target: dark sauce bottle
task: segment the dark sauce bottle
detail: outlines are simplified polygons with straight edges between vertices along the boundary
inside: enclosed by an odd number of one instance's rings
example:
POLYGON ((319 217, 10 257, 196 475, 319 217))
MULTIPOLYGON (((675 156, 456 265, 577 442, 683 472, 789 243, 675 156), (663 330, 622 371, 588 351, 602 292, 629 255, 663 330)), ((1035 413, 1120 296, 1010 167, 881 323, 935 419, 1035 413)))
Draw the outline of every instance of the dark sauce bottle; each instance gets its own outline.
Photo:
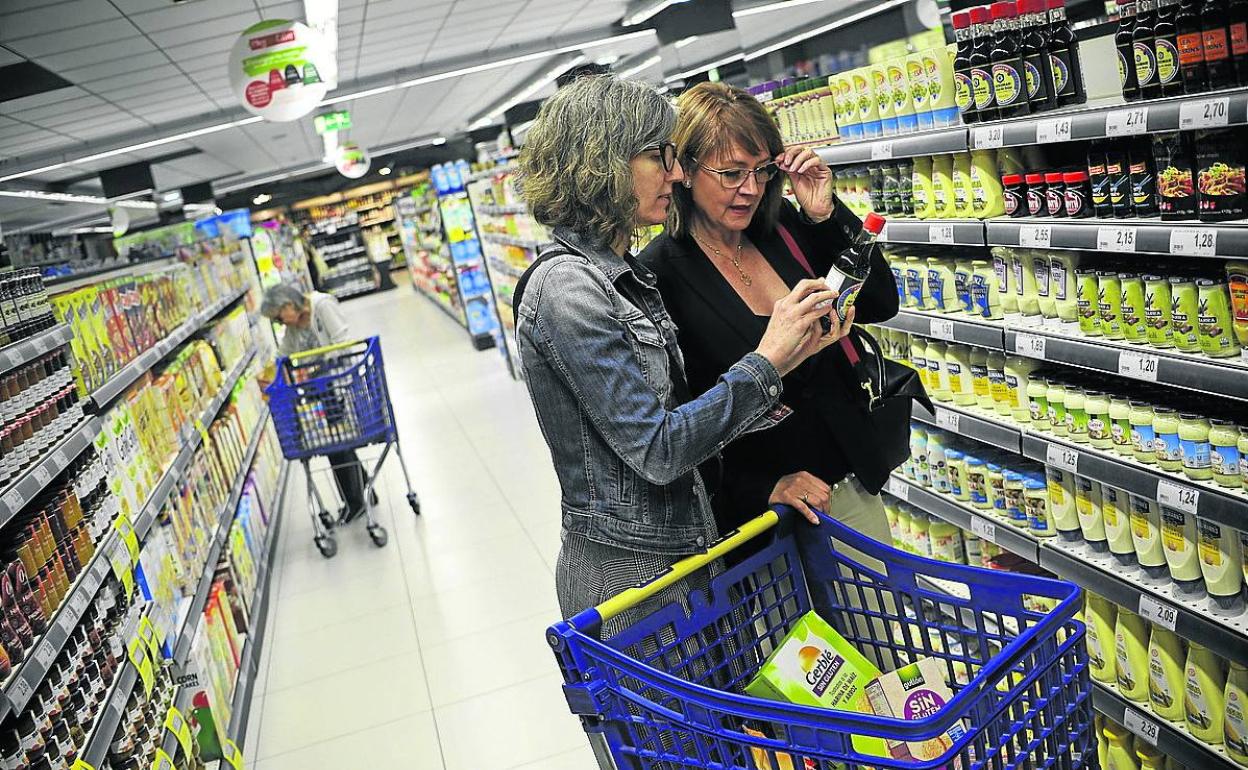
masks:
POLYGON ((1046 0, 1018 0, 1018 7, 1022 12, 1020 35, 1029 103, 1033 112, 1051 110, 1057 107, 1054 78, 1048 40, 1049 27, 1047 19, 1046 0))
POLYGON ((1225 0, 1205 0, 1201 15, 1208 88, 1214 90, 1231 87, 1237 84, 1236 66, 1232 56, 1230 34, 1228 26, 1229 14, 1225 0))
POLYGON ((955 97, 963 122, 967 124, 978 122, 979 116, 976 106, 971 73, 971 56, 975 43, 971 28, 970 12, 964 11, 953 14, 953 24, 957 46, 957 52, 954 59, 955 79, 955 97))
POLYGON ((970 13, 974 40, 974 44, 970 58, 972 81, 972 88, 978 120, 989 121, 998 117, 994 93, 992 67, 992 40, 989 9, 985 6, 971 8, 970 13))
POLYGON ((1232 52, 1238 75, 1238 81, 1241 86, 1248 85, 1248 0, 1230 0, 1228 7, 1232 52))
POLYGON ((994 36, 991 56, 994 96, 1000 118, 1010 118, 1030 115, 1032 110, 1027 95, 1025 72, 1019 42, 1017 14, 1017 8, 1013 1, 994 2, 991 8, 994 36))
POLYGON ((1128 101, 1138 101, 1141 97, 1135 64, 1133 35, 1136 19, 1136 0, 1117 0, 1119 15, 1119 23, 1115 38, 1118 57, 1120 81, 1124 98, 1128 101))
POLYGON ((1208 89, 1200 0, 1181 0, 1180 7, 1176 20, 1181 76, 1186 94, 1196 94, 1204 92, 1208 89))
POLYGON ((1066 15, 1065 0, 1047 0, 1050 29, 1047 36, 1058 107, 1087 103, 1087 97, 1078 40, 1066 15))
POLYGON ((1155 18, 1153 0, 1138 0, 1136 19, 1132 34, 1133 46, 1133 54, 1140 97, 1144 99, 1155 99, 1161 96, 1161 85, 1157 73, 1157 64, 1155 55, 1153 26, 1155 18))
POLYGON ((1177 35, 1177 17, 1179 6, 1179 0, 1159 0, 1154 27, 1154 53, 1162 97, 1181 95, 1185 92, 1181 76, 1177 35))

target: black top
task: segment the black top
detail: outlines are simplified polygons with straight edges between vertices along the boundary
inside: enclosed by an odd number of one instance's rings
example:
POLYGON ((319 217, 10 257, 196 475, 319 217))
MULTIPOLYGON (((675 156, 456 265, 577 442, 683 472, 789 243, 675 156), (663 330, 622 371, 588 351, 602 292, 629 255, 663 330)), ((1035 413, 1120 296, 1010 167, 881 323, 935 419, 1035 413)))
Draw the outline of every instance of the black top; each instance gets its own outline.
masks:
MULTIPOLYGON (((765 511, 771 491, 781 476, 804 470, 832 485, 853 471, 868 489, 877 493, 891 471, 873 450, 883 441, 908 441, 908 435, 882 436, 851 389, 857 389, 855 374, 838 344, 809 359, 784 378, 783 402, 795 413, 771 429, 742 436, 723 450, 723 480, 713 500, 721 531, 727 531, 765 511)), ((756 349, 770 319, 755 314, 690 237, 677 239, 663 233, 642 252, 641 261, 655 272, 665 305, 678 328, 678 339, 685 358, 689 387, 695 395, 706 391, 742 355, 756 349)), ((861 222, 840 203, 829 221, 811 226, 787 200, 781 210, 780 223, 787 228, 819 277, 826 275, 833 260, 861 229, 861 222)), ((898 297, 892 271, 877 249, 873 256, 871 274, 856 301, 856 324, 881 322, 897 315, 898 297)), ((746 234, 779 276, 790 288, 811 275, 794 259, 778 232, 767 233, 752 224, 746 234)))

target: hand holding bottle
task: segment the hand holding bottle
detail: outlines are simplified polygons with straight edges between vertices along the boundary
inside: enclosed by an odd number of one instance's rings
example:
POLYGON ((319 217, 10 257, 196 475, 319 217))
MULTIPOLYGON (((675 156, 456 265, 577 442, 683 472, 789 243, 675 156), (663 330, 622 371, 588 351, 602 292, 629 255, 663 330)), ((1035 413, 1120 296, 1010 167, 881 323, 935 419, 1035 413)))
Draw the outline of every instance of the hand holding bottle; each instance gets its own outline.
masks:
POLYGON ((843 324, 834 326, 825 334, 820 320, 829 314, 838 296, 838 292, 830 291, 823 280, 807 279, 798 283, 791 293, 775 303, 770 321, 756 351, 774 365, 781 376, 785 376, 808 358, 847 334, 853 318, 852 312, 843 324))

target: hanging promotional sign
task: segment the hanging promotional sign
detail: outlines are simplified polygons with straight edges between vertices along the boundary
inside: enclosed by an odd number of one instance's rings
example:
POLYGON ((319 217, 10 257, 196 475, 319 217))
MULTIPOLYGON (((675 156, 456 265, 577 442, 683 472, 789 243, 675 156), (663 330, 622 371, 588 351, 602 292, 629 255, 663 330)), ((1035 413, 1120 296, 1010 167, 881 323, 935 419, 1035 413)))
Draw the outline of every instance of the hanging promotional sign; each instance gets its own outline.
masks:
POLYGON ((352 127, 352 123, 350 113, 344 109, 319 115, 314 117, 314 126, 318 135, 323 135, 327 133, 347 130, 352 127))
POLYGON ((267 20, 248 28, 235 43, 230 56, 230 76, 232 88, 242 104, 248 111, 269 121, 284 122, 295 120, 311 112, 325 97, 330 87, 320 74, 328 55, 322 37, 301 22, 285 20, 267 20))
POLYGON ((347 142, 339 146, 335 160, 335 164, 338 171, 347 178, 356 179, 364 176, 369 170, 371 161, 367 151, 354 142, 347 142))

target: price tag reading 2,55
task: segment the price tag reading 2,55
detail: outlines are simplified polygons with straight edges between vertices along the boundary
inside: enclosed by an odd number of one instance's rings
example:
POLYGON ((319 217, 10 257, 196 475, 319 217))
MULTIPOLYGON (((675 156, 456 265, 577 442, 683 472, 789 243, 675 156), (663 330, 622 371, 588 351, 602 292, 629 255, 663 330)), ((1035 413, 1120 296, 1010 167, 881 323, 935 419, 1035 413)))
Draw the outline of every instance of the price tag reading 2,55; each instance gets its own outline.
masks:
POLYGON ((1019 232, 1019 246, 1026 248, 1050 248, 1052 244, 1052 226, 1048 225, 1021 225, 1019 232))

